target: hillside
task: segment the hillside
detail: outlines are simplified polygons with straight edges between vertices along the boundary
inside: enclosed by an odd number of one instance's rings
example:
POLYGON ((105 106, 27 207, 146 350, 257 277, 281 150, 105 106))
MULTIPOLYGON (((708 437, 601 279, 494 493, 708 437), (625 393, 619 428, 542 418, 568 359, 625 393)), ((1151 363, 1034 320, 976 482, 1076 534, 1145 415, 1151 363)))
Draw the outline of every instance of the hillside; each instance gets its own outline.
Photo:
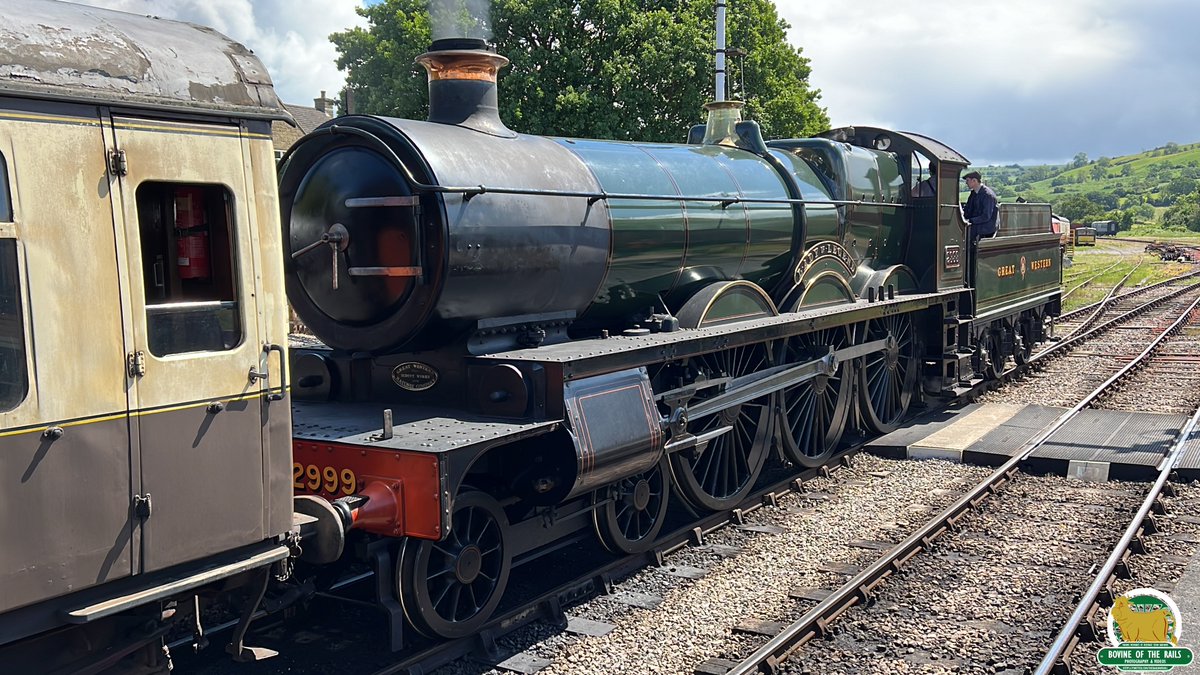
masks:
POLYGON ((1072 163, 1064 165, 1044 165, 1023 167, 1019 165, 976 167, 1004 202, 1021 197, 1029 201, 1050 202, 1058 213, 1075 221, 1116 220, 1127 230, 1134 226, 1200 231, 1200 143, 1184 145, 1169 143, 1164 146, 1134 155, 1090 160, 1081 152, 1072 163))

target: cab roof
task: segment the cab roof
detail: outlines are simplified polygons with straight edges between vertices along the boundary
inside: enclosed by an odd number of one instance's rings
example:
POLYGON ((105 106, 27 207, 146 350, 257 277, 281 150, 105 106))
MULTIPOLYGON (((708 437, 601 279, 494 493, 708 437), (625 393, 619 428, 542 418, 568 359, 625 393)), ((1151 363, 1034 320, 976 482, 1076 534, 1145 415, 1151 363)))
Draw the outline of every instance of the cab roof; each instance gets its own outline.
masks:
POLYGON ((918 152, 937 161, 964 165, 969 165, 969 160, 955 150, 941 142, 924 135, 913 132, 905 132, 873 127, 858 126, 832 129, 818 135, 836 141, 851 143, 861 147, 905 153, 918 152), (885 142, 887 147, 878 147, 885 142))

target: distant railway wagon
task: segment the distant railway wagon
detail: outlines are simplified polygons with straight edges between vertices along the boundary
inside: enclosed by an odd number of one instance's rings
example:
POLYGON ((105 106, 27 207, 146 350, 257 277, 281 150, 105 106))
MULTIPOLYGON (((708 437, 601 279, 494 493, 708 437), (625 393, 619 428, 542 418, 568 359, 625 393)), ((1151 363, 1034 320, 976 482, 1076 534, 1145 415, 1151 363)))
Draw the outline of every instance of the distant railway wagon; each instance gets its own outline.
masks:
POLYGON ((699 514, 739 507, 766 466, 809 467, 827 463, 851 430, 874 434, 895 429, 918 398, 950 395, 975 378, 996 376, 1008 360, 1024 361, 1060 308, 1061 252, 1048 204, 1002 205, 998 233, 974 246, 955 192, 968 159, 929 136, 874 127, 842 127, 811 138, 766 140, 735 102, 714 102, 706 124, 680 132, 682 143, 641 143, 520 135, 497 117, 497 72, 508 61, 474 39, 438 40, 418 60, 429 72, 430 113, 426 121, 353 114, 330 121, 292 146, 275 175, 268 123, 285 117, 262 66, 244 47, 197 26, 44 0, 15 1, 0 47, 0 495, 0 662, 17 672, 98 669, 132 655, 161 668, 163 636, 175 629, 202 635, 212 597, 244 598, 231 650, 242 660, 266 655, 240 643, 263 593, 279 608, 369 568, 397 649, 413 630, 435 639, 472 635, 494 615, 514 568, 572 541, 592 536, 616 554, 651 549, 673 503, 699 514), (915 167, 936 161, 936 196, 912 197, 915 167), (285 344, 289 302, 315 336, 285 344))
POLYGON ((1096 243, 1096 229, 1088 226, 1082 226, 1074 229, 1074 240, 1076 246, 1094 246, 1096 243))
POLYGON ((1069 260, 1073 258, 1074 250, 1074 234, 1070 220, 1057 215, 1058 214, 1052 214, 1051 226, 1053 231, 1059 235, 1060 247, 1063 253, 1064 258, 1069 260))
POLYGON ((1097 236, 1115 236, 1118 231, 1118 225, 1116 221, 1108 220, 1103 221, 1096 221, 1090 224, 1094 229, 1097 236))

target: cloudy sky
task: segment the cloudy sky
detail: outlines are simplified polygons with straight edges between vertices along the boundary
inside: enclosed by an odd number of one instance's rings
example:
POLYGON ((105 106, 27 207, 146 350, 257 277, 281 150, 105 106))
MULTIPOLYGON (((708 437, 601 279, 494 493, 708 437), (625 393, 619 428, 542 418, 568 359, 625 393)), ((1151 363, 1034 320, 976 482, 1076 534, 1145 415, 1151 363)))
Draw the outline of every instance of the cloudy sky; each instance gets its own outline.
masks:
POLYGON ((793 26, 788 36, 812 60, 812 83, 822 90, 822 99, 835 125, 868 124, 921 132, 942 140, 978 164, 1068 160, 1081 151, 1094 158, 1140 152, 1173 141, 1181 143, 1200 141, 1200 42, 1193 36, 1200 21, 1200 3, 1195 0, 929 0, 901 3, 890 0, 776 0, 781 16, 793 26))
MULTIPOLYGON (((788 37, 812 60, 813 80, 835 125, 869 124, 921 132, 944 141, 977 163, 1062 162, 1082 151, 1094 158, 1137 152, 1170 142, 1200 142, 1200 42, 1191 35, 1200 23, 1200 2, 1193 0, 925 0, 901 3, 890 0, 775 0, 781 16, 793 26, 788 37)), ((363 21, 353 12, 362 0, 81 0, 86 3, 206 24, 250 46, 266 64, 284 101, 309 105, 323 88, 333 97, 345 80, 333 64, 336 54, 327 35, 363 21)))

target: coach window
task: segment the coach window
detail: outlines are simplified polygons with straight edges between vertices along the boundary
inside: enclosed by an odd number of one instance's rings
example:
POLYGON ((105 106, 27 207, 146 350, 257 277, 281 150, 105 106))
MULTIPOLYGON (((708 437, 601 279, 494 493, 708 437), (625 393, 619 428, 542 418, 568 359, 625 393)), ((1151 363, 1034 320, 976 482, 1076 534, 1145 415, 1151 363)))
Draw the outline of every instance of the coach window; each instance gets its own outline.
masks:
POLYGON ((149 348, 155 356, 194 352, 231 350, 241 342, 243 333, 237 293, 232 195, 225 187, 217 185, 148 182, 138 186, 137 197, 149 348))
POLYGON ((7 163, 4 155, 0 152, 0 222, 10 223, 13 219, 11 202, 8 184, 7 163))
MULTIPOLYGON (((26 396, 28 388, 25 339, 18 268, 17 241, 4 233, 6 229, 0 226, 0 261, 0 412, 14 409, 26 396)), ((0 223, 11 223, 13 219, 10 195, 8 187, 7 163, 4 155, 0 153, 0 223)))

